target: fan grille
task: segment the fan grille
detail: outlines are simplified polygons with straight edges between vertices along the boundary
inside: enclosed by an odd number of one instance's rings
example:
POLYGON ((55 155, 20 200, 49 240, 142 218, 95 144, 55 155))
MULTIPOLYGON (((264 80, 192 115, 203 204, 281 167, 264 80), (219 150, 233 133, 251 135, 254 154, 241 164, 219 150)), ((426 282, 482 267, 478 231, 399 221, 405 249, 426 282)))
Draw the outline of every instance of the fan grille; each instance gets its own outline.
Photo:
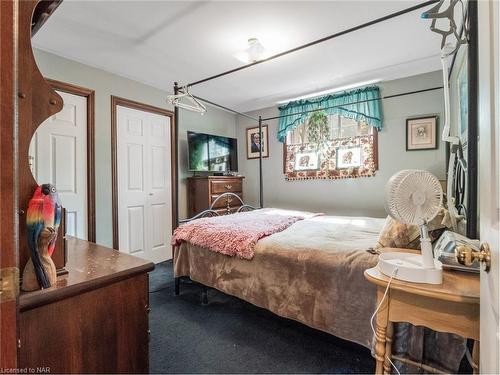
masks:
POLYGON ((441 186, 438 179, 432 174, 424 170, 402 170, 391 177, 386 186, 386 209, 390 216, 396 220, 408 224, 421 225, 433 219, 439 211, 442 205, 443 194, 441 186))

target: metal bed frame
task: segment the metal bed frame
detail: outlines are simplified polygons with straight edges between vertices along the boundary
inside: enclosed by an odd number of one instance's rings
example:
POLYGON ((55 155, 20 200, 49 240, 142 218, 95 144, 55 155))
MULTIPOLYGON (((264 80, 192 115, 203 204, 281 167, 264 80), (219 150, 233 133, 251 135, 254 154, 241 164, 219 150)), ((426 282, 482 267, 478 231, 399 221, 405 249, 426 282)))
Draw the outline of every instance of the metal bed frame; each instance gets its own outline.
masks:
MULTIPOLYGON (((477 95, 478 89, 477 84, 478 80, 477 31, 477 0, 469 0, 467 7, 468 39, 469 52, 468 57, 468 75, 469 79, 468 92, 469 104, 468 139, 477 139, 478 127, 478 110, 477 95)), ((298 51, 366 28, 437 3, 440 0, 428 0, 408 8, 403 9, 310 42, 257 61, 204 78, 187 84, 182 87, 191 87, 273 60, 298 51)), ((477 197, 478 175, 477 159, 478 151, 476 142, 469 142, 467 153, 469 167, 466 173, 467 205, 467 236, 471 238, 477 238, 477 197)), ((176 155, 175 161, 172 165, 174 185, 172 189, 172 198, 173 226, 174 230, 182 222, 187 220, 179 220, 178 197, 178 150, 179 108, 174 107, 174 121, 175 133, 172 152, 176 155)), ((199 100, 214 106, 257 122, 259 127, 259 132, 262 132, 263 121, 278 119, 283 116, 278 116, 266 118, 252 116, 200 97, 194 96, 199 100)), ((262 166, 263 158, 261 149, 259 155, 259 207, 264 207, 263 177, 262 166)), ((405 95, 410 95, 443 88, 441 87, 433 87, 427 89, 407 92, 379 98, 376 100, 383 100, 405 95)), ((183 92, 181 86, 174 82, 174 95, 183 92)), ((452 65, 454 64, 457 52, 454 53, 452 65)))
MULTIPOLYGON (((198 219, 210 217, 214 217, 236 213, 247 212, 252 211, 258 209, 254 207, 243 202, 243 201, 237 194, 230 192, 225 192, 217 197, 212 203, 209 208, 201 212, 190 218, 178 221, 180 225, 187 223, 196 219, 198 219), (227 197, 227 202, 225 210, 221 214, 221 210, 215 210, 216 204, 223 199, 227 197), (231 202, 229 198, 234 198, 238 200, 240 204, 236 210, 233 208, 236 206, 231 206, 231 202)), ((208 287, 201 284, 202 290, 202 304, 208 304, 208 287)), ((174 277, 175 287, 175 295, 180 295, 180 285, 181 277, 174 277)))
POLYGON ((215 209, 217 203, 221 200, 227 197, 227 202, 225 210, 224 215, 228 214, 237 213, 255 210, 256 208, 250 205, 244 203, 243 201, 236 193, 227 192, 218 196, 212 203, 209 208, 199 213, 192 217, 187 219, 179 220, 179 224, 186 223, 196 219, 208 217, 220 216, 220 209, 218 210, 215 209), (235 211, 234 209, 235 206, 231 206, 231 200, 228 198, 236 198, 241 204, 235 211))
MULTIPOLYGON (((477 10, 477 0, 469 0, 467 8, 467 18, 469 35, 468 40, 469 51, 468 56, 468 106, 469 110, 468 119, 468 139, 477 139, 478 127, 478 105, 477 101, 478 83, 477 10)), ((315 45, 365 28, 437 3, 440 0, 428 0, 416 5, 350 28, 260 60, 190 83, 184 86, 188 88, 255 66, 315 45)), ((478 170, 477 161, 478 151, 476 142, 468 142, 468 166, 466 177, 467 200, 466 204, 467 226, 467 237, 476 239, 478 234, 477 221, 477 202, 478 170)), ((178 199, 178 165, 177 161, 178 151, 179 108, 175 106, 174 115, 175 138, 173 143, 174 147, 172 151, 176 156, 172 166, 175 185, 172 189, 173 215, 173 229, 182 224, 198 218, 219 216, 219 212, 214 209, 214 204, 224 197, 234 196, 243 205, 235 211, 240 212, 256 209, 246 204, 235 193, 225 193, 218 197, 208 209, 189 219, 179 220, 178 199)), ((211 105, 257 122, 261 133, 263 121, 278 119, 283 116, 262 118, 262 116, 254 117, 213 102, 209 100, 195 96, 195 98, 211 105)), ((259 151, 259 205, 261 209, 264 205, 262 164, 263 160, 262 149, 259 151)), ((383 100, 406 95, 410 95, 439 89, 443 87, 433 87, 427 89, 407 92, 379 98, 375 100, 383 100)), ((173 89, 175 96, 183 90, 175 81, 173 89)), ((454 179, 454 183, 464 185, 462 181, 456 181, 459 175, 463 180, 465 172, 461 171, 454 179)), ((202 303, 208 303, 207 290, 204 286, 202 303)), ((179 279, 175 278, 175 294, 179 295, 179 279)), ((228 203, 225 214, 233 213, 228 203)), ((454 53, 452 64, 453 68, 457 52, 454 53)))

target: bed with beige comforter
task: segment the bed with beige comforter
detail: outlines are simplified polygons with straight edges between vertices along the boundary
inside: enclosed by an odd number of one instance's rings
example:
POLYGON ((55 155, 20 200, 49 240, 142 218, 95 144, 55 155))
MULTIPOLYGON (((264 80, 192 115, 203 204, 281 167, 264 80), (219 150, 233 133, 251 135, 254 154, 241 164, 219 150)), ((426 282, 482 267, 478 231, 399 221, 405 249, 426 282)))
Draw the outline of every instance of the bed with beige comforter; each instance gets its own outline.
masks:
MULTIPOLYGON (((286 318, 293 319, 309 326, 372 349, 373 334, 370 325, 370 319, 376 307, 375 287, 363 277, 364 270, 376 265, 378 256, 367 251, 376 246, 385 219, 363 217, 311 216, 292 224, 285 230, 260 239, 255 246, 251 260, 226 255, 183 241, 174 249, 174 273, 176 277, 186 276, 195 281, 239 298, 286 318)), ((452 334, 437 333, 422 327, 414 327, 406 323, 395 324, 393 353, 440 369, 446 372, 456 372, 465 351, 465 340, 452 334)), ((419 372, 418 368, 397 363, 401 372, 419 372)))
POLYGON ((355 217, 318 216, 296 222, 287 229, 259 240, 255 248, 253 259, 248 260, 221 254, 184 242, 174 252, 174 272, 176 277, 187 276, 195 281, 242 299, 284 317, 296 320, 312 327, 367 347, 371 346, 372 335, 369 320, 375 308, 375 287, 364 279, 363 273, 365 269, 376 266, 377 256, 366 251, 375 246, 385 219, 355 217))

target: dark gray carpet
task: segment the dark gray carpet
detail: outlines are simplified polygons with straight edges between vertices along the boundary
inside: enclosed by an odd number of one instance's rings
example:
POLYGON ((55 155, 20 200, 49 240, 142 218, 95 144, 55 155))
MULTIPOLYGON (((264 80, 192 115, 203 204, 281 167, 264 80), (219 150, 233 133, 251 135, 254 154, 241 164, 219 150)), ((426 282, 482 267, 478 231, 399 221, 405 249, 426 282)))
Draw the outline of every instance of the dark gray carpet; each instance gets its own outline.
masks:
POLYGON ((364 373, 373 373, 375 363, 368 349, 313 329, 294 321, 279 317, 270 312, 212 289, 209 290, 209 305, 201 305, 201 287, 195 284, 181 283, 181 295, 175 296, 171 261, 157 264, 155 271, 150 274, 150 303, 151 307, 150 320, 150 372, 155 373, 364 373))

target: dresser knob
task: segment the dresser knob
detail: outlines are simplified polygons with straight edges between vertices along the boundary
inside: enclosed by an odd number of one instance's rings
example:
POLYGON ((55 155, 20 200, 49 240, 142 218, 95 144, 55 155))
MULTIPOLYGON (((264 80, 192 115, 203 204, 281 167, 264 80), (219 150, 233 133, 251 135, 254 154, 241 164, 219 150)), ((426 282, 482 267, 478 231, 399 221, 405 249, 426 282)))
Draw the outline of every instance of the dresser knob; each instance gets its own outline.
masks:
POLYGON ((223 186, 228 190, 230 190, 232 187, 232 185, 227 184, 223 186))

